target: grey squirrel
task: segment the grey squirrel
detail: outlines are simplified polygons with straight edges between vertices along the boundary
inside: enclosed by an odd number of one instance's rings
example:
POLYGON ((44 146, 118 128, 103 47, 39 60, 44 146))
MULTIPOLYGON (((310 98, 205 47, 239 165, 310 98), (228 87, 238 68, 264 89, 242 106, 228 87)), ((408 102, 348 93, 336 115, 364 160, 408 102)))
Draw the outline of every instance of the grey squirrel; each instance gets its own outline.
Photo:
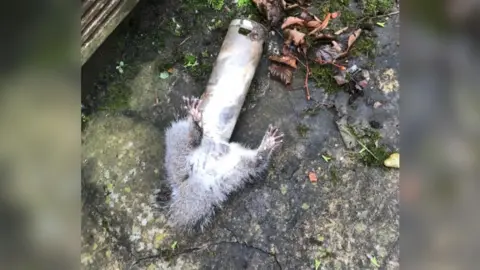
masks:
POLYGON ((212 219, 216 208, 221 208, 222 204, 232 192, 239 190, 253 177, 258 176, 267 169, 272 154, 283 142, 283 134, 270 124, 258 149, 249 149, 238 143, 221 141, 203 135, 201 120, 202 116, 200 109, 201 100, 193 97, 188 98, 183 97, 185 104, 184 108, 188 113, 187 117, 174 122, 165 131, 165 164, 167 181, 171 189, 171 196, 168 206, 168 224, 174 228, 184 231, 191 231, 195 229, 203 231, 212 219))

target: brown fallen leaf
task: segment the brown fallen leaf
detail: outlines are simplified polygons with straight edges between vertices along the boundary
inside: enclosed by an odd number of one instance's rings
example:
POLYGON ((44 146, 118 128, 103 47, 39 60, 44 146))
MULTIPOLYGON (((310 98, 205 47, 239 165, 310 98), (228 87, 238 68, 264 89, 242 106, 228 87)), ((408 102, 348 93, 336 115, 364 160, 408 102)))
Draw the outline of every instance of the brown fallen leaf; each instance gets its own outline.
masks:
POLYGON ((332 43, 334 49, 339 53, 341 53, 343 50, 342 46, 338 43, 335 41, 330 42, 332 43))
POLYGON ((345 51, 342 51, 342 47, 336 42, 332 40, 332 45, 325 45, 320 47, 316 52, 316 57, 315 61, 322 64, 326 64, 330 63, 338 67, 344 71, 345 67, 337 65, 333 62, 336 60, 347 55, 351 47, 361 33, 361 29, 358 29, 348 37, 347 48, 345 51))
POLYGON ((290 85, 292 80, 293 74, 292 70, 288 67, 287 66, 283 66, 276 64, 271 64, 269 67, 269 71, 273 77, 277 78, 278 79, 284 83, 286 85, 290 85))
POLYGON ((300 18, 307 22, 313 20, 314 20, 314 16, 311 15, 307 10, 303 10, 301 14, 299 15, 299 19, 300 18))
POLYGON ((282 0, 282 6, 284 10, 289 10, 300 6, 299 5, 298 3, 292 4, 287 3, 285 0, 282 0))
POLYGON ((349 36, 348 41, 346 52, 348 52, 351 47, 355 41, 356 41, 360 34, 362 30, 360 28, 358 29, 353 33, 349 36))
POLYGON ((285 44, 284 44, 282 48, 282 55, 287 56, 295 57, 294 56, 294 52, 291 50, 289 45, 285 44))
POLYGON ((293 43, 297 46, 301 45, 305 43, 305 34, 295 29, 285 29, 285 31, 284 32, 287 37, 286 41, 285 39, 285 44, 290 44, 293 40, 293 43))
POLYGON ((341 72, 333 77, 338 85, 343 85, 347 83, 348 81, 346 77, 346 73, 345 71, 341 71, 341 72))
POLYGON ((282 0, 252 0, 255 4, 260 12, 266 15, 267 19, 271 24, 273 26, 277 26, 283 17, 284 9, 284 1, 282 0))
POLYGON ((287 65, 291 67, 296 69, 297 67, 296 63, 297 61, 294 57, 285 55, 283 56, 271 55, 269 58, 270 60, 278 63, 282 63, 287 65))
POLYGON ((307 34, 311 35, 319 31, 321 31, 323 30, 327 27, 331 17, 332 13, 328 13, 325 18, 320 25, 309 33, 307 34))
POLYGON ((361 90, 365 89, 368 85, 368 81, 367 80, 363 80, 359 82, 358 82, 355 87, 360 88, 359 90, 361 90))
POLYGON ((334 48, 334 46, 332 45, 327 44, 322 46, 318 48, 315 54, 317 62, 322 63, 330 63, 334 61, 342 55, 343 53, 334 48))
POLYGON ((315 172, 309 172, 308 176, 310 181, 313 182, 317 182, 318 178, 317 180, 317 174, 316 176, 315 172))
POLYGON ((323 24, 319 21, 315 20, 313 20, 306 22, 305 26, 306 25, 309 28, 315 29, 321 26, 323 24))
POLYGON ((290 26, 295 25, 302 25, 306 22, 303 19, 295 17, 288 17, 284 22, 281 27, 283 29, 284 29, 290 26))

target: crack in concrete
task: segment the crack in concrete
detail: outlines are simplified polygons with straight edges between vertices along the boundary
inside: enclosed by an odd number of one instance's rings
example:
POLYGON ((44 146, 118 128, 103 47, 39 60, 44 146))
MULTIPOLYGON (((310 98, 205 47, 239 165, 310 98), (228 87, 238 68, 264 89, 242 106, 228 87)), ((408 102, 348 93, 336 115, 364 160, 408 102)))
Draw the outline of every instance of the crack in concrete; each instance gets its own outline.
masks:
POLYGON ((263 249, 255 246, 251 244, 249 244, 245 241, 240 241, 236 234, 235 235, 234 231, 227 227, 223 227, 228 231, 229 231, 235 240, 235 242, 228 242, 231 243, 237 243, 242 245, 245 247, 249 248, 254 249, 272 257, 275 261, 280 270, 284 269, 283 268, 278 260, 277 255, 277 254, 263 249))
MULTIPOLYGON (((199 251, 220 245, 240 245, 247 248, 252 249, 264 254, 268 255, 273 258, 276 264, 280 270, 284 270, 277 258, 277 254, 265 250, 259 247, 254 246, 245 242, 245 241, 240 242, 236 240, 237 241, 222 241, 204 244, 200 246, 185 249, 177 252, 171 255, 171 259, 175 259, 179 256, 184 254, 188 254, 194 252, 199 251)), ((163 253, 158 255, 152 255, 140 258, 135 260, 128 269, 131 269, 140 263, 147 260, 163 258, 166 256, 163 253)), ((233 237, 237 239, 236 236, 233 237)))
POLYGON ((301 162, 299 162, 299 163, 294 170, 290 175, 289 180, 292 180, 295 174, 300 170, 301 166, 301 162))

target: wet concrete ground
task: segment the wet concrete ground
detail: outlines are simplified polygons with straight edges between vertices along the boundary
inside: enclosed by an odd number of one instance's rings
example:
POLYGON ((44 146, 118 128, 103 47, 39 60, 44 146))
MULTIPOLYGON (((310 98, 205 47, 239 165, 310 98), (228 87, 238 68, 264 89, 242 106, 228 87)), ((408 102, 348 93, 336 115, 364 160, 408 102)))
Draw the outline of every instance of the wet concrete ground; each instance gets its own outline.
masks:
MULTIPOLYGON (((313 100, 335 106, 316 106, 315 101, 307 102, 303 90, 287 91, 282 84, 268 77, 268 50, 266 49, 232 139, 254 147, 259 144, 268 124, 274 123, 286 134, 284 145, 275 157, 265 179, 249 186, 231 197, 205 234, 188 236, 178 235, 165 226, 165 211, 153 209, 150 201, 153 190, 165 188, 163 163, 164 129, 179 113, 178 106, 183 95, 200 95, 208 77, 208 68, 193 70, 183 66, 183 54, 187 52, 196 55, 202 67, 213 62, 227 28, 230 15, 214 11, 196 13, 195 8, 179 7, 173 2, 144 1, 95 54, 83 69, 83 103, 88 109, 88 121, 83 131, 82 178, 82 267, 86 269, 315 269, 315 261, 320 269, 398 269, 399 207, 398 203, 399 171, 381 166, 364 166, 356 157, 357 149, 347 149, 335 122, 342 120, 355 127, 369 127, 372 120, 380 123, 381 142, 391 151, 399 151, 399 124, 398 113, 399 91, 397 74, 399 65, 399 15, 386 19, 385 28, 375 27, 377 47, 374 68, 366 64, 366 56, 352 58, 351 62, 369 70, 370 82, 363 95, 348 105, 348 93, 329 94, 311 83, 310 89, 313 100), (174 70, 166 80, 158 74, 173 66, 174 70), (318 175, 318 182, 312 184, 307 177, 312 170, 318 175), (194 23, 187 12, 202 14, 194 23), (304 113, 309 108, 315 108, 315 113, 304 113), (333 157, 327 163, 321 155, 333 157), (181 27, 172 24, 172 15, 181 27)), ((268 44, 282 42, 275 34, 269 38, 268 44)))

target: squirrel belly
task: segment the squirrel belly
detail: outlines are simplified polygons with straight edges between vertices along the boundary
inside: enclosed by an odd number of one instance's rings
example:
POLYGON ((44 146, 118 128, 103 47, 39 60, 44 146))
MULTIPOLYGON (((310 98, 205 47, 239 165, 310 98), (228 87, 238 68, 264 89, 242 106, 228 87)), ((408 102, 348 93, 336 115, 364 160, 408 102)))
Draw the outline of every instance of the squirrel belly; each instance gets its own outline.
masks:
POLYGON ((203 231, 212 220, 216 209, 221 207, 231 193, 241 189, 247 182, 267 169, 272 154, 282 143, 283 134, 270 124, 258 148, 250 149, 237 143, 229 143, 203 136, 201 125, 200 99, 194 98, 183 98, 186 104, 185 108, 188 113, 187 117, 173 123, 165 132, 165 165, 167 181, 172 191, 172 195, 168 205, 168 224, 174 228, 183 231, 190 231, 196 229, 203 231))

